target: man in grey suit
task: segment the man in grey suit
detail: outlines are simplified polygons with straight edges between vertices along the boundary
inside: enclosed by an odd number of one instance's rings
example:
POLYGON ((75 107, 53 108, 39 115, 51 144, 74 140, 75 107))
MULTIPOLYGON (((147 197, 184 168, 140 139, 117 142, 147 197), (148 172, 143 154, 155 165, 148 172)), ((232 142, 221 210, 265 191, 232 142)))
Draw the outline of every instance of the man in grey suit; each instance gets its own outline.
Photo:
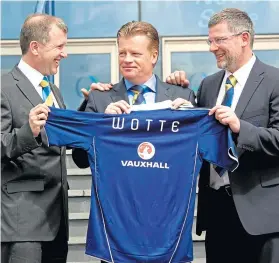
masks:
MULTIPOLYGON (((158 77, 153 74, 153 70, 158 58, 159 46, 159 38, 157 30, 151 24, 144 22, 137 22, 133 21, 126 24, 121 27, 117 34, 119 59, 119 66, 123 79, 112 87, 109 91, 104 91, 94 90, 90 92, 85 110, 91 112, 104 112, 110 114, 114 114, 129 113, 132 104, 150 104, 167 100, 174 100, 173 107, 177 107, 181 104, 188 101, 195 105, 195 97, 193 91, 187 88, 177 87, 161 82, 158 77)), ((84 168, 89 166, 87 153, 79 149, 73 150, 73 159, 80 168, 84 168)))
MULTIPOLYGON (((279 257, 279 69, 266 65, 256 58, 252 51, 254 36, 253 24, 247 13, 240 10, 231 8, 222 11, 212 16, 208 24, 209 30, 208 42, 211 52, 215 55, 218 67, 222 70, 205 78, 200 85, 197 97, 198 106, 211 108, 210 114, 215 114, 216 119, 221 123, 229 126, 233 133, 239 156, 239 168, 232 173, 225 173, 221 178, 217 172, 219 170, 208 163, 204 163, 200 173, 197 227, 198 235, 206 229, 206 251, 207 263, 279 263, 279 257), (232 98, 229 102, 229 93, 232 98)), ((179 70, 168 77, 167 81, 174 84, 188 84, 185 73, 179 70)))
POLYGON ((68 248, 67 244, 68 236, 68 186, 66 177, 65 148, 49 147, 41 142, 45 132, 41 129, 45 123, 50 109, 46 105, 65 108, 61 95, 57 87, 43 80, 45 76, 56 74, 61 59, 68 57, 65 48, 67 40, 67 26, 60 18, 42 14, 33 14, 26 19, 21 30, 20 39, 20 44, 22 52, 22 57, 19 63, 7 74, 2 76, 1 87, 1 229, 1 263, 37 263, 66 262, 68 248))

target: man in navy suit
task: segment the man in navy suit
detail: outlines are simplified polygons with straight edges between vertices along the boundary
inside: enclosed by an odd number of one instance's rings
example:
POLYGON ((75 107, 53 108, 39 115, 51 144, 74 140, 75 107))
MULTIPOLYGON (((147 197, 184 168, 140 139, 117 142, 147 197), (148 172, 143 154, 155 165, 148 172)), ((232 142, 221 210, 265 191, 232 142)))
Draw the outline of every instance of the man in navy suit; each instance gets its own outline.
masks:
MULTIPOLYGON (((120 71, 123 77, 120 82, 112 86, 112 88, 106 91, 94 90, 89 93, 88 100, 83 103, 81 110, 96 112, 104 112, 110 114, 114 114, 129 113, 131 105, 136 104, 150 104, 167 100, 173 100, 173 107, 177 107, 184 102, 188 101, 195 105, 195 96, 193 91, 187 88, 178 87, 162 82, 157 76, 152 73, 157 61, 159 50, 159 38, 157 30, 151 24, 144 22, 137 22, 133 21, 126 24, 121 27, 117 34, 119 59, 119 65, 120 71)), ((84 168, 89 166, 87 153, 79 149, 73 150, 73 159, 79 167, 84 168)))
MULTIPOLYGON (((231 173, 226 173, 220 178, 217 169, 208 163, 204 163, 200 173, 197 227, 197 235, 206 230, 206 253, 207 263, 279 263, 279 137, 279 69, 270 66, 263 63, 253 54, 254 28, 251 20, 247 13, 237 9, 230 8, 222 11, 212 16, 208 24, 209 32, 208 42, 211 52, 215 55, 220 71, 205 78, 200 85, 197 97, 197 106, 211 108, 210 114, 215 114, 215 118, 232 130, 239 154, 239 166, 237 170, 231 173), (233 93, 229 105, 227 100, 229 93, 233 93)), ((167 79, 169 83, 187 86, 189 82, 186 78, 185 72, 177 71, 170 75, 167 79)))

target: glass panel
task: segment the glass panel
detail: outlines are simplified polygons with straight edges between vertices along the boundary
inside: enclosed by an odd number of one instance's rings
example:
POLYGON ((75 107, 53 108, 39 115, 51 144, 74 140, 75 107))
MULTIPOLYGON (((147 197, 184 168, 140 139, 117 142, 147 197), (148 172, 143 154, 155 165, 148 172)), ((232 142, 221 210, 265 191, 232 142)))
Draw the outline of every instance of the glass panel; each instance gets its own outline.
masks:
POLYGON ((184 70, 187 74, 187 76, 190 82, 190 87, 196 93, 203 78, 218 71, 219 70, 216 65, 216 60, 214 55, 207 51, 203 52, 173 52, 171 55, 171 72, 178 70, 184 70))
POLYGON ((231 7, 238 8, 247 12, 255 24, 255 30, 257 34, 278 33, 279 15, 278 17, 279 1, 240 1, 210 0, 197 0, 195 1, 141 1, 141 10, 142 20, 149 22, 155 26, 161 36, 172 36, 207 35, 207 24, 211 16, 215 13, 225 8, 231 7))
POLYGON ((69 28, 69 32, 68 34, 69 38, 81 38, 104 37, 116 37, 117 32, 123 24, 133 20, 138 20, 138 5, 137 1, 57 1, 55 4, 55 9, 56 15, 60 17, 65 21, 69 28))
POLYGON ((279 68, 279 50, 261 50, 259 51, 254 51, 255 55, 263 62, 269 65, 271 65, 275 67, 279 68))
MULTIPOLYGON (((176 70, 184 70, 187 74, 187 76, 190 82, 190 88, 196 92, 197 92, 198 88, 203 78, 216 72, 219 70, 216 65, 216 60, 213 54, 209 52, 173 52, 171 55, 171 72, 174 72, 176 70)), ((279 50, 261 50, 259 51, 255 51, 255 55, 263 62, 276 67, 279 68, 279 50)))
MULTIPOLYGON (((167 36, 207 35, 207 22, 212 14, 226 7, 236 7, 248 12, 252 19, 255 25, 256 34, 274 34, 279 33, 278 25, 279 21, 278 11, 279 5, 279 1, 237 1, 203 0, 197 0, 195 1, 95 1, 55 1, 55 14, 63 18, 69 27, 69 38, 76 38, 105 37, 114 37, 121 26, 127 22, 133 20, 139 20, 139 12, 141 15, 141 20, 152 23, 158 30, 160 35, 167 36)), ((1 17, 1 39, 18 39, 21 26, 28 15, 34 12, 37 1, 9 1, 1 1, 2 16, 1 17)))
POLYGON ((60 83, 59 87, 61 91, 66 105, 68 109, 77 109, 80 105, 83 100, 83 96, 81 92, 80 93, 81 88, 89 88, 90 84, 94 81, 100 81, 107 83, 111 81, 111 62, 110 54, 98 54, 78 55, 72 54, 66 59, 61 61, 60 70, 60 83))
POLYGON ((37 1, 1 1, 1 39, 19 39, 19 38, 21 27, 24 21, 28 15, 34 13, 36 4, 37 1))
POLYGON ((11 55, 7 56, 1 56, 1 75, 5 73, 8 73, 15 65, 19 63, 20 59, 20 56, 16 55, 11 55))

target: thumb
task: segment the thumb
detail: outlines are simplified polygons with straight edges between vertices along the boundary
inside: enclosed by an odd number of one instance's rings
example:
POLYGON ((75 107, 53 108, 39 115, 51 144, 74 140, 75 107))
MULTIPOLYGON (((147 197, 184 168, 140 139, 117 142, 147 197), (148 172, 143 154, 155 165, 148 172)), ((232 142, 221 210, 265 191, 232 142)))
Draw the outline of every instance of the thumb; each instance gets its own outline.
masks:
POLYGON ((89 91, 88 91, 84 88, 82 88, 81 91, 85 99, 87 100, 89 95, 89 91))

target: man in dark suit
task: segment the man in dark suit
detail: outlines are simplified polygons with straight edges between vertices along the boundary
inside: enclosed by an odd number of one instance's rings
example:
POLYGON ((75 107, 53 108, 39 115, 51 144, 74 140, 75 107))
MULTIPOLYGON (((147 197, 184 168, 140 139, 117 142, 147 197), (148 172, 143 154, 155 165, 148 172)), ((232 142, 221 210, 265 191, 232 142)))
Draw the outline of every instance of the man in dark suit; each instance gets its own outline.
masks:
POLYGON ((65 46, 67 41, 67 27, 61 19, 52 16, 41 14, 33 14, 26 19, 21 30, 20 39, 20 44, 22 52, 22 57, 19 63, 7 74, 2 76, 1 87, 1 229, 1 263, 17 263, 21 262, 30 263, 49 263, 53 262, 62 263, 66 262, 68 248, 67 244, 68 236, 68 204, 65 156, 65 148, 49 147, 41 142, 45 132, 41 129, 45 124, 49 110, 48 106, 53 106, 61 108, 65 108, 61 95, 57 87, 47 82, 46 76, 56 74, 61 59, 66 58, 65 46))
MULTIPOLYGON (((221 178, 216 167, 204 163, 200 173, 197 227, 198 235, 206 229, 206 251, 207 263, 279 263, 279 257, 279 107, 279 69, 266 65, 256 58, 252 51, 254 36, 253 24, 247 13, 237 9, 225 9, 211 17, 208 25, 209 29, 208 43, 211 51, 216 57, 218 67, 222 70, 204 79, 200 85, 197 97, 198 106, 211 108, 210 112, 223 124, 229 126, 233 133, 239 156, 239 168, 232 173, 225 173, 221 178)), ((174 84, 188 84, 185 73, 179 70, 168 77, 167 81, 174 84)))
MULTIPOLYGON (((187 88, 177 87, 161 82, 158 77, 153 74, 153 70, 158 58, 159 46, 159 38, 157 30, 151 24, 144 22, 137 22, 133 21, 126 24, 121 27, 117 34, 119 59, 119 66, 123 79, 112 87, 109 91, 104 91, 94 90, 89 93, 88 101, 84 103, 83 108, 86 105, 85 111, 98 112, 104 112, 110 114, 114 114, 129 113, 132 104, 150 104, 167 100, 174 100, 173 105, 175 108, 187 101, 195 105, 195 97, 193 91, 187 88)), ((84 168, 89 166, 87 153, 79 149, 73 150, 73 159, 80 168, 84 168)))

